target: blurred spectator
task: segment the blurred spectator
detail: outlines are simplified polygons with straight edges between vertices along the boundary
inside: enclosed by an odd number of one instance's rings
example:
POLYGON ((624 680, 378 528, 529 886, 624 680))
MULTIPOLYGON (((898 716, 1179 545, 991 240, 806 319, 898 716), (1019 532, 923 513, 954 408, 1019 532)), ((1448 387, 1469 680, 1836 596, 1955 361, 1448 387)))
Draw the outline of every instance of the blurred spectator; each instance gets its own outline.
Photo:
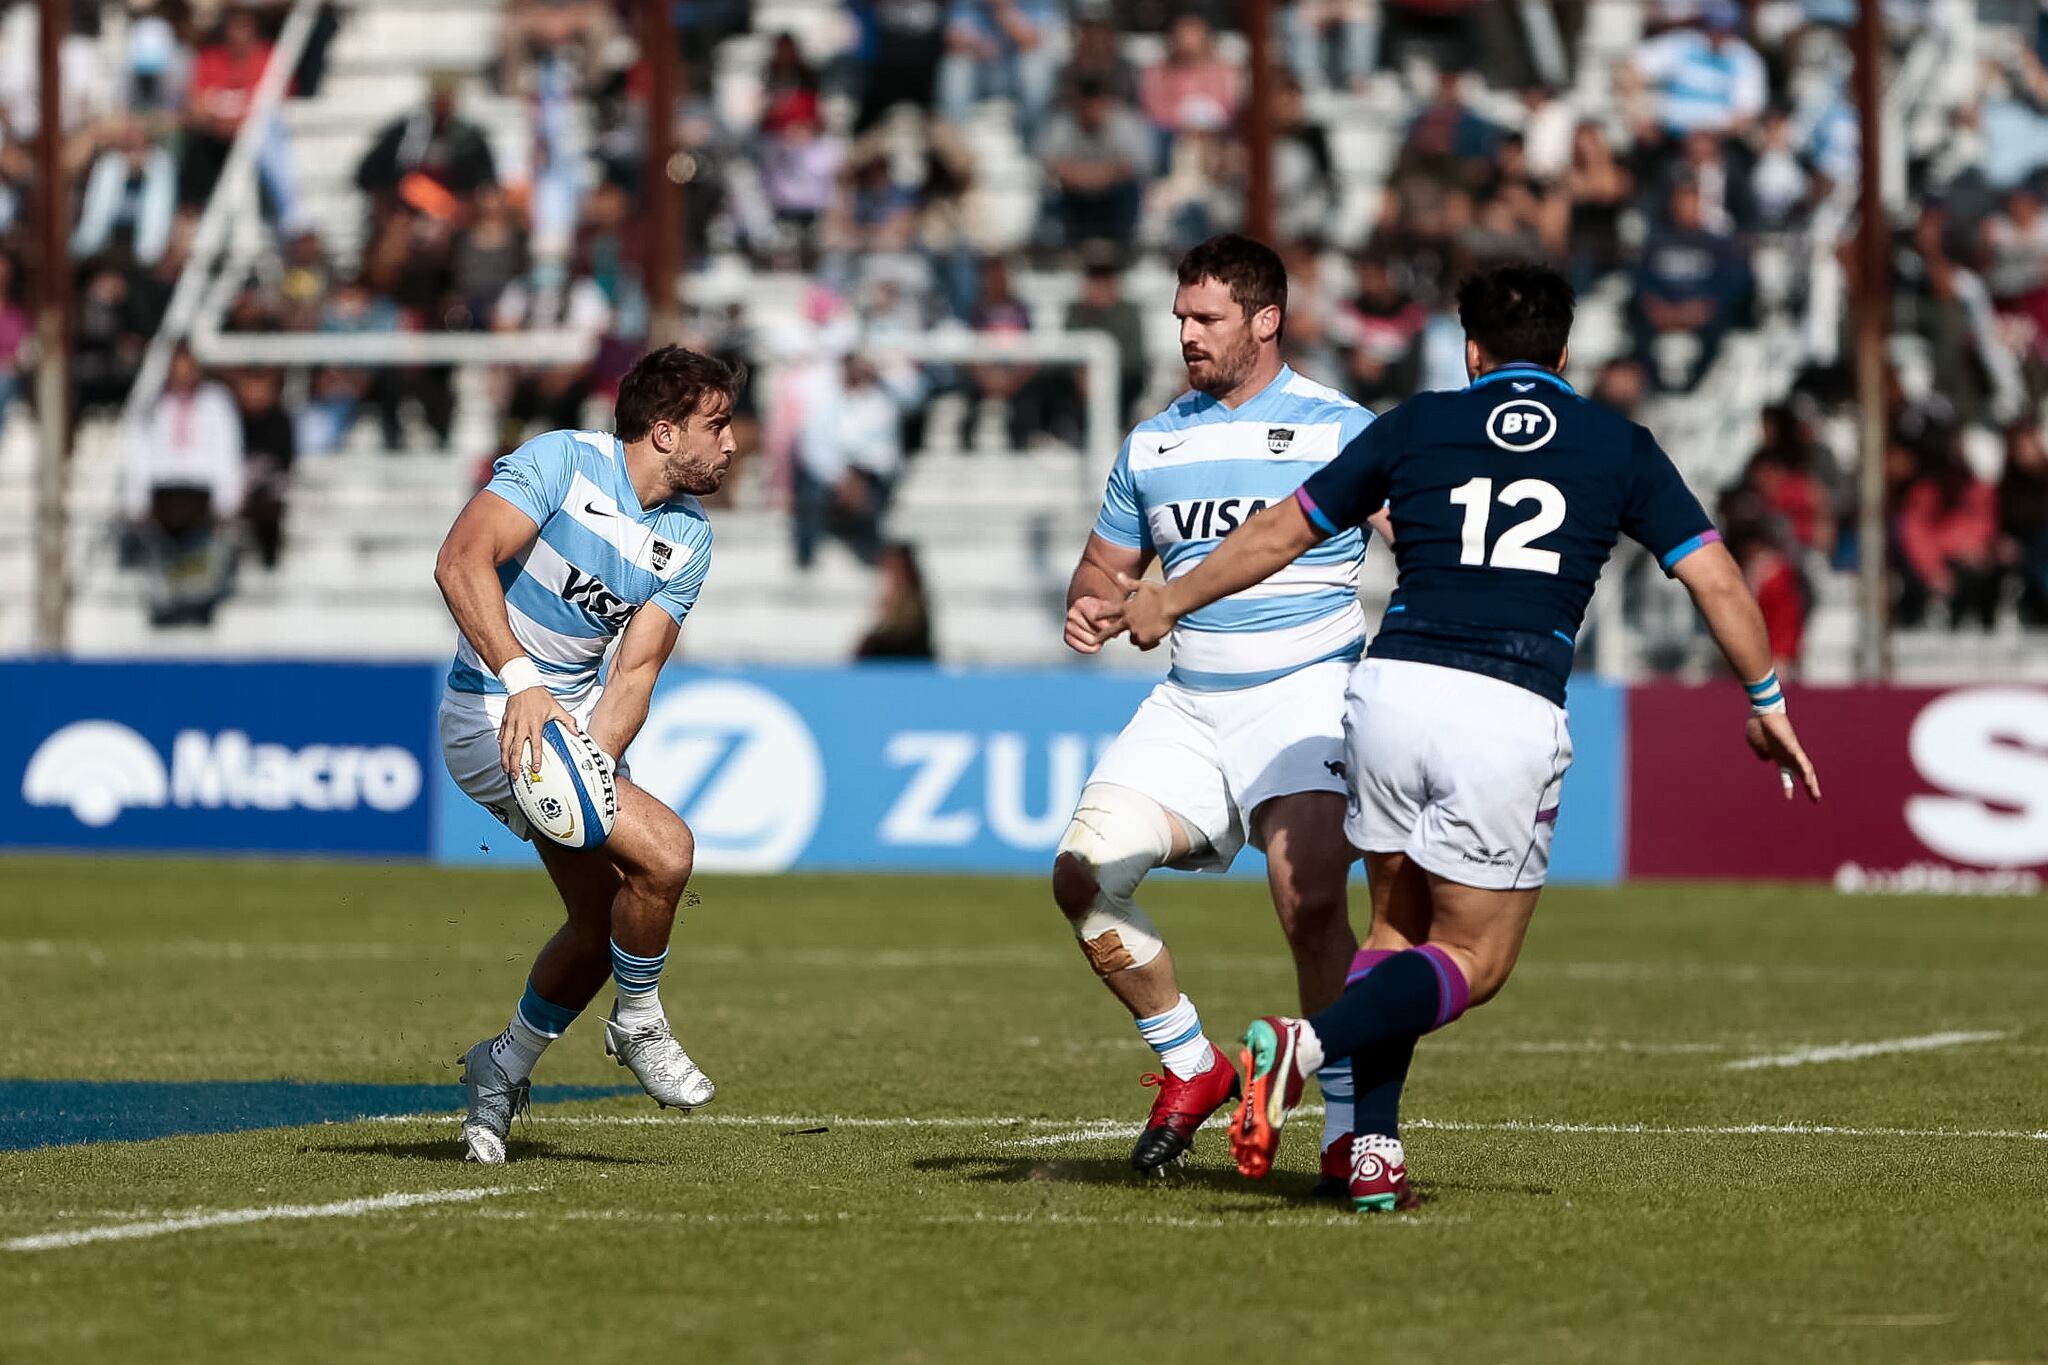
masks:
POLYGON ((1360 404, 1381 411, 1404 398, 1415 389, 1419 364, 1418 341, 1428 318, 1428 309, 1404 295, 1394 282, 1389 262, 1369 252, 1359 257, 1355 269, 1355 292, 1341 311, 1337 332, 1345 353, 1345 371, 1340 387, 1360 404))
POLYGON ((824 370, 821 384, 806 398, 804 426, 797 440, 794 497, 795 560, 800 569, 811 568, 819 542, 829 535, 839 537, 864 564, 876 565, 881 557, 880 525, 903 460, 897 400, 882 383, 874 365, 862 355, 848 354, 835 370, 824 370))
MULTIPOLYGON (((341 446, 366 402, 377 405, 387 447, 395 448, 403 441, 399 418, 399 389, 394 371, 387 368, 356 369, 324 365, 313 372, 308 397, 299 414, 296 445, 301 453, 321 455, 341 446)), ((343 334, 394 332, 398 327, 397 307, 388 299, 375 297, 361 277, 347 277, 337 280, 320 318, 320 331, 343 334)))
POLYGON ((1973 620, 1988 630, 1993 623, 1999 577, 1995 561, 1999 526, 1996 490, 1973 473, 1963 453, 1958 430, 1950 428, 1920 443, 1917 472, 1900 497, 1895 523, 1901 583, 1895 618, 1900 626, 1916 626, 1926 620, 1932 603, 1945 604, 1951 629, 1973 620))
POLYGON ((1307 118, 1302 87, 1290 78, 1276 81, 1274 108, 1273 190, 1276 213, 1276 231, 1282 242, 1324 235, 1335 211, 1334 166, 1326 129, 1307 118))
POLYGON ((1027 146, 1036 140, 1054 96, 1064 44, 1064 21, 1061 0, 951 0, 946 33, 947 52, 937 72, 937 106, 941 116, 955 123, 968 123, 977 100, 1008 99, 1015 105, 1019 135, 1027 146))
POLYGON ((1610 360, 1599 370, 1590 398, 1633 420, 1638 420, 1647 394, 1648 382, 1642 367, 1632 359, 1619 358, 1610 360))
POLYGON ((1420 110, 1409 124, 1393 175, 1397 184, 1415 177, 1447 187, 1472 188, 1490 177, 1502 130, 1466 105, 1461 90, 1461 77, 1455 69, 1440 72, 1435 99, 1420 110))
POLYGON ((1377 62, 1379 39, 1376 11, 1370 0, 1293 0, 1280 6, 1278 19, 1286 45, 1288 63, 1297 81, 1311 89, 1320 90, 1332 87, 1362 91, 1377 62))
POLYGON ((1765 408, 1761 416, 1763 440, 1744 471, 1743 484, 1755 494, 1764 509, 1779 522, 1792 544, 1816 553, 1824 561, 1833 558, 1837 528, 1835 497, 1828 475, 1831 457, 1792 404, 1779 404, 1765 408))
POLYGON ((2022 623, 2034 627, 2048 626, 2048 449, 2039 426, 2031 419, 2012 425, 2006 433, 2005 466, 1997 491, 2000 562, 2019 579, 2019 612, 2022 623))
MULTIPOLYGON (((39 6, 32 3, 15 3, 0 16, 0 118, 12 138, 31 148, 40 125, 39 6)), ((95 17, 87 5, 74 6, 74 23, 59 44, 59 81, 63 131, 69 134, 86 128, 113 108, 114 98, 97 39, 83 29, 95 17)))
POLYGON ((174 24, 156 5, 154 0, 132 0, 126 40, 125 103, 135 113, 168 114, 180 106, 188 56, 181 45, 174 24))
POLYGON ((241 513, 262 566, 274 569, 281 553, 286 496, 297 447, 293 421, 281 404, 283 372, 275 367, 256 367, 234 376, 234 399, 240 419, 244 485, 241 513))
POLYGON ((2022 358, 2035 361, 2048 359, 2048 213, 2043 210, 2041 198, 2032 186, 2021 186, 2008 193, 2001 211, 1989 215, 1983 226, 1983 247, 1986 256, 1984 282, 2003 324, 2007 344, 2022 358))
POLYGON ((1775 668, 1796 674, 1803 647, 1803 635, 1811 604, 1810 591, 1794 554, 1789 552, 1754 493, 1740 492, 1722 502, 1719 519, 1730 554, 1734 557, 1763 614, 1775 668))
MULTIPOLYGON (((1010 451, 1023 451, 1039 436, 1051 434, 1057 422, 1070 411, 1070 384, 1061 376, 1048 375, 1036 362, 983 362, 966 367, 967 404, 963 416, 961 446, 972 448, 975 423, 983 406, 992 403, 1003 409, 1005 440, 1010 451)), ((969 319, 971 327, 988 338, 1028 334, 1033 323, 1027 306, 1014 294, 1008 262, 993 256, 981 264, 979 296, 969 319)))
POLYGON ((1062 94, 1068 100, 1074 99, 1083 83, 1096 83, 1120 104, 1135 106, 1138 96, 1138 76, 1132 65, 1124 55, 1118 30, 1102 13, 1077 16, 1073 31, 1072 49, 1062 73, 1062 94))
POLYGON ((1579 124, 1573 135, 1570 165, 1564 182, 1569 204, 1568 248, 1573 284, 1582 291, 1619 268, 1624 264, 1622 222, 1634 199, 1635 178, 1614 151, 1599 124, 1588 122, 1579 124))
POLYGON ((948 9, 943 0, 846 0, 856 22, 855 61, 861 72, 861 97, 855 131, 864 132, 878 124, 891 108, 905 102, 925 111, 931 108, 938 69, 945 51, 948 9))
POLYGON ((1668 220, 1654 230, 1645 246, 1635 280, 1635 354, 1659 389, 1690 391, 1712 365, 1728 332, 1742 322, 1751 289, 1748 264, 1739 244, 1732 237, 1712 232, 1703 225, 1700 192, 1690 181, 1682 181, 1670 192, 1668 220))
POLYGON ((1740 144, 1699 130, 1686 134, 1680 142, 1680 160, 1672 167, 1667 185, 1686 179, 1698 190, 1701 203, 1701 225, 1711 232, 1722 236, 1749 229, 1755 221, 1749 194, 1749 168, 1733 152, 1740 144))
POLYGON ((828 249, 853 253, 856 259, 905 251, 914 244, 919 208, 917 190, 896 181, 890 159, 879 147, 855 159, 835 194, 825 227, 824 242, 828 249))
POLYGON ((1247 198, 1247 164, 1243 142, 1222 132, 1190 129, 1174 139, 1167 173, 1151 187, 1151 220, 1162 225, 1167 253, 1177 255, 1213 235, 1242 228, 1247 198))
POLYGON ((565 59, 583 85, 595 82, 608 45, 617 38, 619 25, 613 7, 598 0, 514 0, 507 7, 500 34, 498 87, 508 93, 531 93, 539 69, 552 59, 565 59))
POLYGON ((519 216, 502 190, 493 185, 482 188, 477 194, 475 220, 456 239, 453 260, 453 291, 472 328, 490 327, 501 298, 508 287, 528 272, 528 244, 519 216))
MULTIPOLYGON (((1098 249, 1088 258, 1079 294, 1066 310, 1065 327, 1067 331, 1097 331, 1107 334, 1117 345, 1119 357, 1118 418, 1120 425, 1145 386, 1146 372, 1143 323, 1136 306, 1123 296, 1120 263, 1109 249, 1098 249)), ((1077 403, 1083 398, 1078 389, 1086 371, 1077 371, 1077 403)))
POLYGON ((358 165, 355 182, 372 200, 373 210, 381 213, 403 203, 420 212, 451 219, 460 213, 471 196, 498 181, 494 157, 481 129, 455 113, 460 76, 443 72, 430 78, 427 106, 393 120, 382 129, 358 165))
POLYGON ((777 221, 804 238, 831 203, 846 148, 840 138, 825 131, 819 115, 798 112, 790 117, 773 133, 763 135, 761 146, 761 176, 764 193, 777 221))
POLYGON ((234 8, 224 14, 218 38, 201 44, 195 59, 187 99, 182 157, 179 172, 179 203, 194 206, 205 203, 218 179, 271 52, 270 44, 264 40, 254 15, 246 9, 234 8))
POLYGON ((931 660, 937 657, 932 637, 931 612, 921 570, 913 550, 906 544, 892 544, 882 549, 880 561, 881 593, 874 624, 856 647, 855 659, 931 660))
POLYGON ((1765 115, 1759 135, 1759 145, 1749 184, 1749 194, 1754 206, 1755 226, 1767 231, 1789 231, 1797 226, 1809 200, 1812 180, 1793 147, 1791 122, 1785 113, 1774 111, 1765 115))
POLYGON ((206 623, 228 590, 234 555, 232 525, 241 508, 244 484, 241 422, 234 403, 222 385, 207 379, 189 349, 181 346, 173 356, 163 393, 126 436, 123 507, 151 578, 149 610, 152 624, 206 623))
POLYGON ((149 329, 141 324, 129 277, 111 261, 103 258, 81 265, 79 298, 73 322, 71 369, 75 400, 81 412, 116 407, 123 401, 139 367, 149 329))
POLYGON ((1634 105, 1639 136, 1653 142, 1660 132, 1675 138, 1696 130, 1719 134, 1743 132, 1763 111, 1768 95, 1767 71, 1760 55, 1741 37, 1742 8, 1735 0, 1708 0, 1699 9, 1699 27, 1678 27, 1644 42, 1623 74, 1623 89, 1634 105))
POLYGON ((17 273, 15 256, 0 249, 0 431, 4 431, 8 411, 17 398, 23 398, 27 378, 24 363, 29 357, 35 326, 33 318, 17 297, 17 273))
POLYGON ((1325 383, 1337 383, 1341 368, 1336 333, 1340 303, 1337 292, 1345 285, 1331 285, 1325 263, 1326 247, 1320 236, 1311 234, 1284 240, 1279 250, 1287 276, 1287 323, 1280 341, 1282 361, 1299 373, 1325 383))
POLYGON ((1163 138, 1186 132, 1211 132, 1233 124, 1243 97, 1243 78, 1239 68, 1218 56, 1211 24, 1198 13, 1184 12, 1176 17, 1169 32, 1166 59, 1144 71, 1140 78, 1140 100, 1143 112, 1163 138))
POLYGON ((1089 78, 1078 85, 1073 107, 1054 117, 1038 151, 1050 182, 1047 209, 1053 243, 1071 247, 1091 238, 1128 243, 1136 230, 1146 169, 1151 163, 1151 143, 1143 123, 1133 111, 1117 103, 1100 82, 1089 78))
POLYGON ((153 264, 164 250, 178 198, 177 168, 168 150, 151 144, 142 120, 131 117, 120 120, 109 133, 86 178, 78 222, 70 243, 73 258, 91 257, 111 248, 141 265, 153 264))

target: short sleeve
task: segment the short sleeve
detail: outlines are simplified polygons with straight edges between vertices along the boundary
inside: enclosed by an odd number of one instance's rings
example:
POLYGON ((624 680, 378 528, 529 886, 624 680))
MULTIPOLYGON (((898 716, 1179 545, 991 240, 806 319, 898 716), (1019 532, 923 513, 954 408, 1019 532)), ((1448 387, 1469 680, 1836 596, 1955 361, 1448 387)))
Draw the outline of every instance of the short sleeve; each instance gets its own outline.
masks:
POLYGON ((1704 546, 1721 540, 1720 534, 1671 461, 1647 430, 1637 427, 1627 497, 1622 514, 1622 530, 1656 556, 1666 574, 1671 574, 1680 560, 1704 546))
POLYGON ((526 442, 497 461, 486 489, 512 504, 540 527, 562 505, 573 471, 572 459, 561 443, 566 439, 561 433, 547 433, 526 442))
POLYGON ((705 524, 703 534, 684 543, 691 554, 674 576, 649 600, 664 611, 680 626, 694 606, 708 576, 712 547, 709 526, 705 524))
POLYGON ((1394 434, 1399 418, 1394 416, 1375 421, 1365 412, 1365 423, 1356 436, 1346 441, 1335 458, 1306 481, 1294 496, 1311 521, 1326 537, 1359 525, 1385 504, 1390 486, 1393 461, 1398 448, 1394 434))
POLYGON ((1109 478, 1094 530, 1105 541, 1128 549, 1142 549, 1149 547, 1149 534, 1137 496, 1129 461, 1129 438, 1123 444, 1109 478))

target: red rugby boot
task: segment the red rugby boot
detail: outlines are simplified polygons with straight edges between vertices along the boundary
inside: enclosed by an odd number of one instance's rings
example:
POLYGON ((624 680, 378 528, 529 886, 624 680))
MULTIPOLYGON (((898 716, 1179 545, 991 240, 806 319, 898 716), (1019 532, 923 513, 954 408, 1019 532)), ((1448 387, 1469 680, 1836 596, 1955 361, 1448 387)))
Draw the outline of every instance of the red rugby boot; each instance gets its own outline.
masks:
POLYGON ((1402 1145, 1398 1139, 1380 1135, 1361 1135, 1353 1139, 1349 1191, 1355 1212, 1399 1211, 1418 1207, 1421 1201, 1410 1187, 1402 1145))
POLYGON ((1343 1199, 1349 1197, 1354 1134, 1342 1133, 1321 1151, 1318 1182, 1311 1192, 1311 1197, 1317 1199, 1343 1199))
POLYGON ((1183 1157, 1192 1147, 1195 1134, 1205 1120, 1241 1093, 1238 1074, 1226 1056, 1212 1045, 1212 1066, 1206 1071, 1186 1081, 1167 1072, 1144 1075, 1141 1082, 1160 1091, 1131 1154, 1132 1169, 1144 1174, 1163 1175, 1167 1166, 1183 1157))

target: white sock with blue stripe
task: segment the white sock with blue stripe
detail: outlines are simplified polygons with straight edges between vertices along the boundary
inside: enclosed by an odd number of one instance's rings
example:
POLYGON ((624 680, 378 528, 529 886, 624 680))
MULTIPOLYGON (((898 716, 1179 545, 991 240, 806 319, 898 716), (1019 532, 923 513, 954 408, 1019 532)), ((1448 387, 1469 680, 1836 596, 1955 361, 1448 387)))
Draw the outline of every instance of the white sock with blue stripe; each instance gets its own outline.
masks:
POLYGON ((1326 1150, 1336 1139, 1353 1132, 1355 1092, 1353 1065, 1349 1059, 1326 1063, 1315 1073, 1324 1101, 1325 1109, 1320 1148, 1326 1150))
POLYGON ((529 979, 521 1000, 507 1028, 492 1044, 491 1055, 509 1079, 516 1081, 528 1079, 541 1055, 552 1041, 566 1031, 581 1011, 546 1000, 537 993, 529 979))
POLYGON ((654 957, 642 957, 626 952, 613 940, 611 950, 617 994, 616 1020, 629 1032, 644 1024, 665 1019, 658 991, 659 981, 667 956, 667 948, 654 957))
POLYGON ((1198 1012, 1183 993, 1171 1009, 1159 1015, 1135 1020, 1142 1037, 1159 1055, 1166 1070, 1178 1079, 1186 1080, 1205 1073, 1214 1066, 1214 1048, 1204 1033, 1198 1012))

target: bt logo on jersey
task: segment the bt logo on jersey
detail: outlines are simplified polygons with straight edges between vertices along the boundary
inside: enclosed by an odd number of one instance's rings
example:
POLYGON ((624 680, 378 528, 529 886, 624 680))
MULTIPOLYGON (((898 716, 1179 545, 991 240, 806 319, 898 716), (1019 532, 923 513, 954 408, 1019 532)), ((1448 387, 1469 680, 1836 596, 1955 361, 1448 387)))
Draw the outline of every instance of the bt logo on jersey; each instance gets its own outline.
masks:
POLYGON ((1547 444, 1557 433, 1556 416, 1543 404, 1535 400, 1518 398, 1507 401, 1494 408, 1487 418, 1486 433, 1494 444, 1512 452, 1524 453, 1538 449, 1547 444))

